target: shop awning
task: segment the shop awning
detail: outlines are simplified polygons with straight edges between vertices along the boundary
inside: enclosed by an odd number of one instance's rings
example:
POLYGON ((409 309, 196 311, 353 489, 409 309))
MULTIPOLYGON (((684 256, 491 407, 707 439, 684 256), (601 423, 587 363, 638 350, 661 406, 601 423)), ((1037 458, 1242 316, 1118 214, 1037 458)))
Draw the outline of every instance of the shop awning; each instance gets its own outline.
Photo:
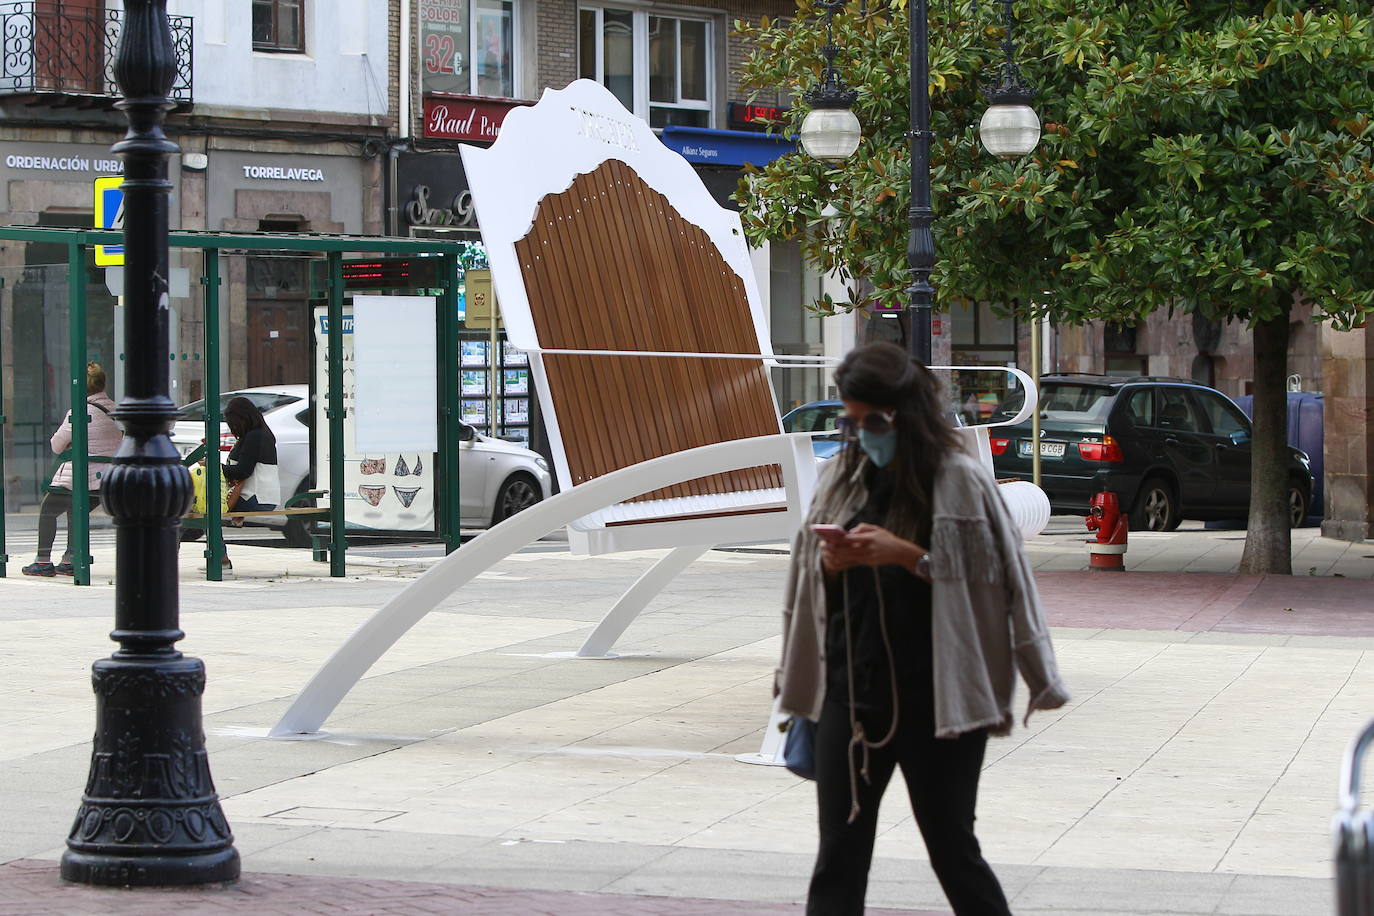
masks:
POLYGON ((679 153, 691 163, 737 167, 747 163, 762 166, 785 154, 796 152, 796 141, 782 136, 746 131, 722 130, 680 126, 663 127, 661 138, 667 147, 679 153))

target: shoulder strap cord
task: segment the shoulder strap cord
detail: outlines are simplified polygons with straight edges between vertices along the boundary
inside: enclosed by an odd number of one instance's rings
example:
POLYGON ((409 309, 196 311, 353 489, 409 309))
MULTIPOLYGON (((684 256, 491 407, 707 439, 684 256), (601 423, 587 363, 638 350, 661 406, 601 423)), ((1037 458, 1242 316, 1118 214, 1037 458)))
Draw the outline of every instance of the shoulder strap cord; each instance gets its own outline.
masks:
POLYGON ((122 433, 126 432, 123 424, 119 419, 115 418, 112 412, 99 403, 87 399, 88 406, 95 408, 108 417, 122 433))
POLYGON ((899 721, 899 697, 894 655, 887 627, 885 604, 878 567, 870 567, 877 596, 881 635, 889 666, 892 694, 892 716, 888 733, 880 740, 875 742, 868 739, 864 725, 858 718, 855 697, 853 640, 851 634, 847 580, 847 569, 842 575, 841 585, 844 592, 843 608, 845 629, 849 714, 851 729, 851 738, 847 749, 851 794, 851 810, 846 823, 854 823, 860 813, 858 780, 861 775, 865 782, 870 782, 870 750, 884 748, 896 737, 899 721), (856 747, 862 756, 862 765, 856 766, 856 747))

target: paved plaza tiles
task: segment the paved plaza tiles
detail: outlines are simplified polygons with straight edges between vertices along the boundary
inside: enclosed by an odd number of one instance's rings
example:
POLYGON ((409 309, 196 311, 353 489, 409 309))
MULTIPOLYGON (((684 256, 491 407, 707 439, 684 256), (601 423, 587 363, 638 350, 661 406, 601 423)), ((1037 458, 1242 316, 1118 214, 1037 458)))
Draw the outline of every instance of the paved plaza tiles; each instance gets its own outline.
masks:
MULTIPOLYGON (((183 550, 183 649, 206 660, 205 723, 214 776, 243 857, 245 880, 227 889, 110 891, 62 885, 55 866, 86 777, 94 706, 87 673, 91 661, 110 652, 112 552, 97 547, 95 587, 15 578, 0 580, 0 812, 0 913, 579 913, 636 914, 799 913, 815 843, 813 788, 778 768, 742 765, 734 755, 759 748, 778 645, 778 602, 786 556, 772 548, 711 552, 674 583, 622 639, 617 660, 579 661, 553 655, 576 647, 607 605, 659 555, 651 552, 587 559, 548 544, 510 558, 442 604, 378 663, 313 739, 272 741, 264 734, 306 679, 352 629, 434 559, 355 553, 347 580, 328 580, 303 552, 234 545, 235 576, 222 584, 198 581, 196 551, 183 550)), ((990 744, 979 807, 979 832, 1017 913, 1298 915, 1333 913, 1329 831, 1341 754, 1374 710, 1374 609, 1369 601, 1374 549, 1306 536, 1296 549, 1325 575, 1239 577, 1232 571, 1088 573, 1072 568, 1082 544, 1067 531, 1030 544, 1073 702, 990 744)), ((901 793, 891 792, 883 810, 869 900, 881 912, 947 913, 901 793)), ((1142 541, 1127 565, 1222 563, 1235 549, 1234 533, 1196 530, 1142 541)))

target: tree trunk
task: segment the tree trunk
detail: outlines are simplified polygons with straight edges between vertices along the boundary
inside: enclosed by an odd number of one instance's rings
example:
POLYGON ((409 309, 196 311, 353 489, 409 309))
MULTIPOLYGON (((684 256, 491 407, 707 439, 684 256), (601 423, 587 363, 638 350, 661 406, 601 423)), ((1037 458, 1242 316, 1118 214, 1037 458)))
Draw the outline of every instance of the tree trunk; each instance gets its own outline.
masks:
POLYGON ((1286 311, 1277 316, 1257 323, 1253 333, 1254 380, 1253 397, 1253 432, 1248 531, 1239 571, 1244 574, 1291 574, 1291 543, 1288 496, 1288 470, 1286 377, 1289 334, 1289 318, 1286 311))

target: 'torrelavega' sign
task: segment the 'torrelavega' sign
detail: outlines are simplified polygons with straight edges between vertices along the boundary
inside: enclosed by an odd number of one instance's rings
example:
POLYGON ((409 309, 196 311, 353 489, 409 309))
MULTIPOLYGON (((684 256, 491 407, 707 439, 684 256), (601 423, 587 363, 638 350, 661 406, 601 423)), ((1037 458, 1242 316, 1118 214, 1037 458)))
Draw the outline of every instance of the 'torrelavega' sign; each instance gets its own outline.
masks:
POLYGON ((299 168, 272 166, 266 166, 242 165, 244 177, 252 179, 263 180, 314 181, 323 182, 326 177, 323 169, 313 168, 299 168))

